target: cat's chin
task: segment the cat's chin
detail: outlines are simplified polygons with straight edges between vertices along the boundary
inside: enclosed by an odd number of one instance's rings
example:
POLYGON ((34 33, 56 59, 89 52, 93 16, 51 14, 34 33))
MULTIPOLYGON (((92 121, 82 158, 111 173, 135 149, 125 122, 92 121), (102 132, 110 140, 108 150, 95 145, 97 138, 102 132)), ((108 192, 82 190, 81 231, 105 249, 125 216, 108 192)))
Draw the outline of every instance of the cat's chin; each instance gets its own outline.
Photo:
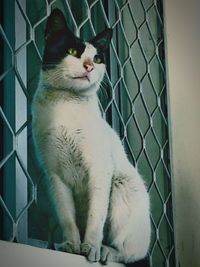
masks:
POLYGON ((71 80, 69 84, 68 84, 71 89, 77 93, 91 95, 96 93, 99 87, 99 82, 95 80, 95 82, 91 77, 84 75, 86 76, 77 76, 70 79, 71 80))
POLYGON ((81 97, 81 95, 84 96, 91 96, 95 94, 96 94, 97 90, 98 90, 98 86, 97 85, 88 83, 88 86, 82 86, 81 88, 77 86, 77 87, 75 86, 72 88, 74 92, 76 92, 77 95, 78 93, 81 97))

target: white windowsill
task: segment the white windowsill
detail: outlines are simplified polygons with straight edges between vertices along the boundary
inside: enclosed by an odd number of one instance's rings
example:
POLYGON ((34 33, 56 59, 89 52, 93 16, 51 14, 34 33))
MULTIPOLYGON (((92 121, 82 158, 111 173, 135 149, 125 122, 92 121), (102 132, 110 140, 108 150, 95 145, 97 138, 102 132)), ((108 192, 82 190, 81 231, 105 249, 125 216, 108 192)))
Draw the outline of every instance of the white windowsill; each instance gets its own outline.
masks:
MULTIPOLYGON (((85 257, 51 250, 38 248, 27 245, 18 244, 4 241, 0 241, 0 266, 5 267, 14 267, 18 266, 23 267, 80 267, 78 266, 85 267, 102 267, 102 265, 98 263, 91 263, 86 260, 85 257)), ((106 266, 111 267, 124 267, 123 264, 114 263, 110 263, 106 266)))

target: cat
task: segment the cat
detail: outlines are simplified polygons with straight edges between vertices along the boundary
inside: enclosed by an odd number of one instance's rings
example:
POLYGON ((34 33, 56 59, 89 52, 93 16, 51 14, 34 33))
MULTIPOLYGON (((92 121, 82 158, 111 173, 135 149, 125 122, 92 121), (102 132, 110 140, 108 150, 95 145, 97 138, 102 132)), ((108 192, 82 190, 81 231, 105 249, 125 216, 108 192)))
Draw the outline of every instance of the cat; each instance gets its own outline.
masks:
POLYGON ((110 261, 127 263, 136 261, 146 256, 148 251, 151 233, 150 220, 150 204, 149 197, 143 180, 135 168, 129 162, 120 140, 117 134, 102 117, 98 104, 97 92, 105 72, 105 53, 109 46, 112 36, 112 29, 108 28, 94 37, 88 43, 75 36, 69 29, 65 17, 61 10, 55 8, 48 17, 45 34, 45 46, 39 84, 32 103, 32 123, 34 143, 37 157, 45 174, 42 181, 52 209, 52 218, 59 226, 62 232, 63 240, 60 246, 62 250, 66 252, 85 255, 88 260, 92 262, 99 261, 105 265, 110 261))

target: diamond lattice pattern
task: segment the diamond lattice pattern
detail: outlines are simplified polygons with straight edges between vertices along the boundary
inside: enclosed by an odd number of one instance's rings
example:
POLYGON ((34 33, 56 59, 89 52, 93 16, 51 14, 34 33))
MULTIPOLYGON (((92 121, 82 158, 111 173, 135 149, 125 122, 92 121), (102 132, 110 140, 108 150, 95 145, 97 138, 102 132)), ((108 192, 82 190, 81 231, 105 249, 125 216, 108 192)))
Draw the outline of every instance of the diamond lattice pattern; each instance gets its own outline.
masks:
POLYGON ((151 199, 152 240, 149 256, 151 266, 174 266, 174 252, 172 214, 172 199, 169 157, 168 123, 167 116, 164 49, 162 0, 140 0, 136 1, 124 0, 105 1, 101 0, 82 0, 78 1, 62 0, 35 1, 27 0, 25 6, 24 1, 16 0, 13 6, 15 13, 13 24, 18 31, 17 35, 24 32, 24 38, 17 38, 14 43, 14 31, 10 30, 7 23, 3 22, 0 27, 0 34, 1 52, 4 57, 3 66, 0 70, 1 103, 0 112, 0 135, 1 139, 0 162, 1 179, 0 184, 0 214, 4 218, 0 225, 2 238, 7 240, 25 242, 31 239, 46 239, 43 227, 34 229, 34 216, 36 197, 36 190, 41 174, 34 157, 31 136, 31 127, 30 106, 37 84, 44 40, 43 36, 46 20, 52 8, 58 7, 64 11, 70 28, 79 36, 83 36, 89 39, 107 26, 113 28, 113 38, 108 57, 107 71, 99 93, 100 106, 102 110, 102 114, 119 134, 130 160, 139 170, 146 182, 151 199))

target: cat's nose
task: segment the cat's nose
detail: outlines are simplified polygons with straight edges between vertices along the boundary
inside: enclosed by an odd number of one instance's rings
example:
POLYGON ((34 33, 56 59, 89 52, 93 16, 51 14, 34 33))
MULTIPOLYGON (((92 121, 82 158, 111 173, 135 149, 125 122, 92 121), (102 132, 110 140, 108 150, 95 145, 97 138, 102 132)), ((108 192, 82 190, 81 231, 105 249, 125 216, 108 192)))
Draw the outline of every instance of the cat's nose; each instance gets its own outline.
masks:
POLYGON ((83 65, 87 72, 91 72, 94 68, 95 67, 91 64, 85 63, 83 65))

